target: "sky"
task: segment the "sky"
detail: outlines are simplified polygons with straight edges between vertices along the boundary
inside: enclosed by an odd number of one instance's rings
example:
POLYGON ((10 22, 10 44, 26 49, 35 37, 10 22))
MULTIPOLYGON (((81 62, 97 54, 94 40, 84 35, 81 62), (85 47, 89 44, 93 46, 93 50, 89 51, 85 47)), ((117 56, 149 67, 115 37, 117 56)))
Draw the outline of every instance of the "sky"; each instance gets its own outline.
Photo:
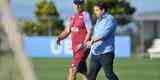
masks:
MULTIPOLYGON (((12 0, 11 4, 12 8, 12 11, 15 16, 21 18, 29 19, 33 19, 35 18, 34 16, 34 12, 35 8, 36 0, 12 0)), ((148 12, 159 11, 160 13, 160 0, 131 0, 131 5, 135 7, 136 7, 137 10, 135 14, 138 14, 144 12, 148 12)), ((74 11, 72 7, 72 0, 52 0, 54 1, 59 13, 60 13, 62 19, 66 19, 70 16, 74 14, 74 11)))
MULTIPOLYGON (((35 7, 36 1, 37 0, 13 0, 11 1, 12 11, 14 16, 18 17, 22 18, 20 17, 27 19, 34 19, 34 12, 36 5, 35 7)), ((68 19, 66 18, 74 14, 74 11, 72 7, 72 0, 52 0, 54 1, 59 13, 60 13, 62 19, 68 19)))
POLYGON ((131 0, 131 5, 135 7, 136 7, 137 10, 135 14, 137 14, 145 12, 157 12, 155 11, 160 12, 160 0, 131 0))

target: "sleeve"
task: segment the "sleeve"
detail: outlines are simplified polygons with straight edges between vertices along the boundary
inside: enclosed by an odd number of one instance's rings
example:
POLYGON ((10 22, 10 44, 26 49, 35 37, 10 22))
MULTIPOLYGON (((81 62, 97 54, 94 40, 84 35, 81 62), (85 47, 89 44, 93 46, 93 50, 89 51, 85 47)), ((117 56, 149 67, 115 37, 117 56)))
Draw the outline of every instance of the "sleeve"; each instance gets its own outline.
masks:
POLYGON ((70 31, 71 27, 71 19, 70 18, 66 20, 65 23, 65 29, 68 31, 70 31))
POLYGON ((89 32, 90 32, 92 28, 92 22, 90 16, 88 12, 85 12, 83 13, 84 17, 84 22, 88 33, 89 32))
POLYGON ((110 19, 106 19, 102 20, 101 24, 99 25, 104 28, 101 29, 103 30, 100 30, 98 35, 96 36, 102 38, 103 39, 109 36, 110 36, 110 34, 115 32, 116 25, 117 25, 116 21, 112 18, 108 18, 110 19))

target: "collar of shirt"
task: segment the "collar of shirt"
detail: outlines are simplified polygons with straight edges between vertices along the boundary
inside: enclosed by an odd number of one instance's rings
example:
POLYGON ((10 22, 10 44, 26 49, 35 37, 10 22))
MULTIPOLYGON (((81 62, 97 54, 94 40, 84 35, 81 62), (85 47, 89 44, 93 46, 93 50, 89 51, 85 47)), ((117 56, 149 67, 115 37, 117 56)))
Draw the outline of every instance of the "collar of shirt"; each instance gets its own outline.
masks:
POLYGON ((105 12, 103 13, 97 18, 97 22, 101 21, 102 19, 108 16, 108 13, 105 12))

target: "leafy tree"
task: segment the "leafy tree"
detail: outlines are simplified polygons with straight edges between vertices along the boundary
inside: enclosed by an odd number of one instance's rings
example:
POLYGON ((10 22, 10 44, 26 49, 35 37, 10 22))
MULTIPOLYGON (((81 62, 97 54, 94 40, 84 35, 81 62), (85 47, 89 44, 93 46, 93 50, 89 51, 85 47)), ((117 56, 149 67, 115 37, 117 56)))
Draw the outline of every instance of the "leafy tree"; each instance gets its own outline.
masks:
POLYGON ((35 24, 31 21, 24 21, 23 26, 23 32, 28 35, 30 36, 34 34, 35 28, 35 24))
MULTIPOLYGON (((25 21, 24 26, 24 32, 28 35, 57 35, 62 31, 64 27, 63 22, 60 18, 54 3, 51 1, 45 0, 41 0, 36 4, 35 13, 36 20, 35 22, 29 21, 25 21)), ((131 21, 132 17, 129 16, 132 16, 134 14, 135 10, 126 0, 85 0, 85 9, 91 13, 93 17, 93 21, 95 21, 96 18, 94 14, 93 13, 93 8, 94 4, 98 1, 102 1, 110 5, 109 12, 109 13, 113 14, 116 18, 119 24, 122 25, 126 24, 131 21)))
POLYGON ((27 35, 45 35, 43 36, 49 35, 53 35, 55 36, 59 34, 63 29, 64 28, 63 21, 60 19, 59 14, 56 8, 54 3, 52 2, 54 1, 40 0, 36 5, 35 13, 36 21, 34 22, 25 22, 24 26, 25 24, 24 30, 27 35))
POLYGON ((109 6, 109 13, 113 14, 116 18, 119 24, 122 25, 126 24, 131 21, 131 17, 130 16, 134 14, 135 10, 135 8, 130 5, 130 3, 125 0, 86 0, 85 3, 86 1, 85 6, 86 10, 90 12, 92 14, 93 14, 93 20, 95 16, 94 17, 93 10, 94 9, 92 9, 94 5, 97 1, 105 2, 107 6, 108 4, 109 6))

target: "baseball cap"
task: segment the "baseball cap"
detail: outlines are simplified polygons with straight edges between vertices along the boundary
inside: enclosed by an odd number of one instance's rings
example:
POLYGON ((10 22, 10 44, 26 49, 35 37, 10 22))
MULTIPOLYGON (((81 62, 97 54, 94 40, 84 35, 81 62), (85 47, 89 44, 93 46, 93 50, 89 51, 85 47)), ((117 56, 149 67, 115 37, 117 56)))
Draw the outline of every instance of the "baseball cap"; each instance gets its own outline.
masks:
POLYGON ((83 4, 84 2, 84 0, 73 0, 73 3, 76 4, 83 4))

